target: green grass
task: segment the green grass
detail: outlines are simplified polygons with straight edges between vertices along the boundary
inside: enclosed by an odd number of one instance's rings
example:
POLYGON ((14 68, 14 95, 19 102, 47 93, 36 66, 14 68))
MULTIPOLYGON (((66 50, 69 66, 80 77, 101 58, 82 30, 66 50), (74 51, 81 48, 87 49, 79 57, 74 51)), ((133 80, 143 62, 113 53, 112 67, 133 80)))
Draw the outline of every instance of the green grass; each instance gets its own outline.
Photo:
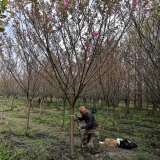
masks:
POLYGON ((10 154, 8 147, 7 149, 7 145, 6 147, 3 143, 1 144, 0 145, 0 160, 9 160, 10 159, 11 160, 11 152, 10 154))
MULTIPOLYGON (((24 136, 24 132, 26 119, 25 110, 25 103, 24 99, 16 99, 14 103, 15 107, 14 111, 10 111, 6 112, 6 120, 0 123, 0 140, 3 139, 5 140, 0 143, 0 160, 40 160, 49 160, 53 155, 55 159, 58 159, 56 155, 61 154, 61 151, 68 152, 69 130, 69 113, 67 110, 64 119, 64 128, 62 128, 63 111, 63 107, 61 102, 55 103, 51 103, 43 109, 42 115, 39 114, 39 109, 35 108, 31 113, 30 128, 30 136, 24 136)), ((103 106, 102 110, 98 105, 96 116, 97 121, 99 125, 100 138, 102 140, 107 137, 110 138, 115 138, 119 137, 133 139, 138 145, 137 151, 134 151, 134 156, 129 159, 132 160, 158 160, 155 150, 160 146, 159 138, 160 132, 160 117, 158 112, 153 115, 149 114, 146 110, 140 111, 136 111, 132 108, 127 116, 125 113, 125 107, 118 108, 114 111, 110 109, 106 111, 103 106)), ((81 153, 78 150, 77 155, 81 153)))

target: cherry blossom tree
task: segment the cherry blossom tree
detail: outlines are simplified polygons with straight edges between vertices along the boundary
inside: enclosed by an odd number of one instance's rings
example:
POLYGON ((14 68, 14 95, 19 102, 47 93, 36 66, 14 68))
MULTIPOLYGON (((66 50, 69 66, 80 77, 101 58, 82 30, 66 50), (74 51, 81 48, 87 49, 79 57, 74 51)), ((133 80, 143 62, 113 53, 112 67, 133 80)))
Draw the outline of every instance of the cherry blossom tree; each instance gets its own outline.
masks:
POLYGON ((14 13, 13 27, 15 31, 15 34, 22 42, 24 49, 29 51, 28 53, 31 59, 37 64, 41 66, 45 66, 47 62, 52 70, 46 72, 52 80, 53 79, 53 75, 61 90, 65 96, 70 106, 70 132, 71 154, 73 156, 73 147, 74 143, 73 134, 74 123, 73 118, 75 109, 75 105, 77 100, 84 89, 94 76, 104 65, 108 57, 119 43, 120 40, 127 29, 130 22, 130 15, 131 11, 127 9, 128 1, 124 2, 120 0, 116 1, 106 1, 102 0, 98 1, 89 1, 85 0, 79 1, 71 0, 41 1, 36 1, 30 3, 27 1, 22 2, 16 1, 13 3, 14 13))

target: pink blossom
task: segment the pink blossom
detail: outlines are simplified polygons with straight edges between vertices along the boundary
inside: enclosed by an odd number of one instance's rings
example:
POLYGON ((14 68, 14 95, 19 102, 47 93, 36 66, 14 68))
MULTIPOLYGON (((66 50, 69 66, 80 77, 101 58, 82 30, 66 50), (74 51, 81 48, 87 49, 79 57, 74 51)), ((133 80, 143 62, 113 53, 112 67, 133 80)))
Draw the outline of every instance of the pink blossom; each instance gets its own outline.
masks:
POLYGON ((89 52, 92 47, 92 45, 91 44, 86 42, 85 45, 87 53, 88 52, 88 50, 89 52))
POLYGON ((67 9, 68 9, 69 4, 69 0, 64 0, 64 8, 67 9))
POLYGON ((61 23, 60 21, 59 26, 61 29, 64 25, 64 23, 62 22, 61 23))
POLYGON ((95 32, 91 32, 91 35, 94 37, 99 38, 100 34, 99 32, 93 31, 95 32))
POLYGON ((138 5, 138 0, 132 0, 132 5, 133 9, 137 7, 136 6, 138 5))
POLYGON ((113 37, 110 36, 109 35, 105 41, 105 46, 106 44, 109 45, 113 42, 113 37))
POLYGON ((88 48, 87 46, 87 49, 85 53, 86 55, 86 61, 89 61, 90 60, 91 52, 90 51, 92 46, 90 44, 88 48))
POLYGON ((108 42, 111 43, 113 39, 112 37, 109 37, 108 42))
POLYGON ((144 9, 144 14, 146 15, 150 13, 150 9, 146 9, 148 8, 144 9))
POLYGON ((50 16, 48 16, 49 21, 52 21, 53 18, 51 14, 50 16))
POLYGON ((86 49, 87 48, 89 47, 89 43, 86 42, 85 45, 86 49))

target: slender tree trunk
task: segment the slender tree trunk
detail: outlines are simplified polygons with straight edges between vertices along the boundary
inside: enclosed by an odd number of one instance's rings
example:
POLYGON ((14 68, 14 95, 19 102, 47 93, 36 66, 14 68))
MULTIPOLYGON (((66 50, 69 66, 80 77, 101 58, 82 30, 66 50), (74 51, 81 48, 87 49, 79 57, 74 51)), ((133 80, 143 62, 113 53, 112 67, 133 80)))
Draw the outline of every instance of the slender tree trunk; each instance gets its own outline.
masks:
POLYGON ((28 106, 27 115, 26 127, 26 131, 25 134, 28 135, 29 128, 30 120, 30 113, 32 105, 32 104, 31 100, 26 100, 28 101, 27 104, 28 102, 27 108, 28 106))
POLYGON ((43 99, 41 97, 39 105, 40 111, 40 116, 42 113, 42 107, 43 99))
POLYGON ((130 100, 130 73, 128 69, 127 73, 128 71, 127 76, 126 92, 125 102, 126 108, 126 114, 130 113, 129 112, 130 100))
POLYGON ((11 109, 9 110, 13 111, 14 107, 13 103, 14 105, 14 101, 15 97, 13 95, 11 102, 11 109))
POLYGON ((110 105, 109 100, 109 96, 107 95, 105 100, 105 104, 109 110, 110 105))
POLYGON ((141 77, 137 84, 137 92, 138 90, 137 97, 137 101, 138 105, 137 103, 139 109, 142 109, 142 82, 141 77))
POLYGON ((70 146, 71 144, 70 149, 71 157, 73 157, 74 153, 74 105, 71 106, 70 115, 70 146))
POLYGON ((62 128, 64 127, 65 118, 66 106, 66 98, 63 98, 63 115, 62 128))
POLYGON ((126 110, 126 114, 130 113, 129 112, 129 107, 130 103, 129 100, 130 102, 129 97, 128 95, 125 100, 126 110))
POLYGON ((137 98, 136 89, 134 89, 134 108, 137 108, 137 98))
POLYGON ((135 73, 134 87, 134 107, 136 110, 137 106, 137 97, 138 99, 137 94, 137 73, 135 73))
POLYGON ((142 66, 141 61, 142 59, 140 55, 142 54, 138 54, 137 66, 139 70, 139 72, 137 74, 137 80, 138 78, 137 85, 137 107, 140 109, 142 109, 143 104, 142 103, 142 85, 143 81, 142 83, 142 77, 141 72, 142 74, 141 70, 142 72, 142 66))
POLYGON ((53 101, 53 96, 50 96, 50 103, 54 102, 53 101))
POLYGON ((58 106, 58 98, 56 98, 56 109, 58 106))
POLYGON ((83 105, 86 105, 87 99, 86 101, 86 97, 83 97, 83 105))

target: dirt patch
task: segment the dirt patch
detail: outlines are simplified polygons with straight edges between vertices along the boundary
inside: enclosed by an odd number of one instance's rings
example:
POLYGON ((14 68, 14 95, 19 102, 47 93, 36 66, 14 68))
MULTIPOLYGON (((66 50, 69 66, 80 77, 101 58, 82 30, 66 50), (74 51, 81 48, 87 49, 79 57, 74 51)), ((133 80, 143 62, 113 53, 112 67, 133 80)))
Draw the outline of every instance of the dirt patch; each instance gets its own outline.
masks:
MULTIPOLYGON (((14 150, 18 149, 23 150, 23 154, 19 155, 14 159, 17 160, 19 159, 24 160, 74 160, 125 160, 135 160, 137 155, 137 150, 128 150, 117 148, 116 149, 108 148, 102 150, 101 149, 99 153, 94 154, 89 152, 83 152, 80 147, 79 142, 79 137, 75 137, 77 143, 75 147, 75 155, 73 159, 71 158, 69 153, 70 149, 69 141, 67 140, 70 138, 66 137, 65 139, 59 139, 55 137, 49 136, 50 135, 44 132, 40 132, 34 133, 31 137, 27 137, 22 135, 17 135, 13 133, 8 132, 8 133, 1 134, 1 142, 5 142, 9 143, 12 148, 12 150, 14 150)), ((159 160, 154 158, 153 158, 153 160, 159 160)))

